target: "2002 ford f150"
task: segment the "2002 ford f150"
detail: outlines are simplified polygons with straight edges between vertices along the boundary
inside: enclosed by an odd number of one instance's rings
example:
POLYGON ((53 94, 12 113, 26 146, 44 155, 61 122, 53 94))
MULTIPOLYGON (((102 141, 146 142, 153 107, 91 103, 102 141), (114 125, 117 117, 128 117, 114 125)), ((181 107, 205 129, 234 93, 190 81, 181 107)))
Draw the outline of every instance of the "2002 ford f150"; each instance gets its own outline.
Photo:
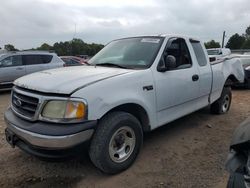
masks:
POLYGON ((143 133, 154 129, 174 120, 207 106, 211 104, 211 112, 218 114, 226 113, 230 109, 231 97, 230 85, 235 82, 244 82, 244 73, 239 59, 232 59, 221 62, 210 63, 205 48, 199 40, 181 36, 165 35, 158 36, 147 36, 119 39, 111 42, 89 61, 90 66, 64 68, 44 71, 25 76, 16 80, 12 92, 11 107, 5 111, 6 131, 6 139, 12 146, 16 146, 29 153, 39 157, 52 158, 64 156, 78 148, 84 143, 89 143, 89 155, 94 165, 106 173, 117 173, 129 167, 137 157, 143 141, 143 133))

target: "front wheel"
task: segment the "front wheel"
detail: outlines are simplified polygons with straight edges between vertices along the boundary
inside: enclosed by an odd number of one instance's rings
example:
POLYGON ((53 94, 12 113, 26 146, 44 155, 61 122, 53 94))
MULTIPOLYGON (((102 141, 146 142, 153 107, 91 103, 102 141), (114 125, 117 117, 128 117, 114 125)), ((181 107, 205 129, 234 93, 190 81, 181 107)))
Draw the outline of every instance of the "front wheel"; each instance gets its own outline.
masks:
POLYGON ((216 114, 223 114, 227 112, 230 108, 232 96, 231 89, 231 87, 224 87, 221 95, 219 99, 217 100, 212 104, 211 105, 211 109, 210 107, 211 113, 216 114))
POLYGON ((137 118, 130 114, 125 112, 113 112, 108 114, 102 119, 98 125, 97 129, 91 142, 89 153, 91 159, 95 166, 105 173, 114 174, 122 171, 128 168, 135 160, 138 154, 142 144, 143 140, 143 134, 142 130, 141 125, 137 118))

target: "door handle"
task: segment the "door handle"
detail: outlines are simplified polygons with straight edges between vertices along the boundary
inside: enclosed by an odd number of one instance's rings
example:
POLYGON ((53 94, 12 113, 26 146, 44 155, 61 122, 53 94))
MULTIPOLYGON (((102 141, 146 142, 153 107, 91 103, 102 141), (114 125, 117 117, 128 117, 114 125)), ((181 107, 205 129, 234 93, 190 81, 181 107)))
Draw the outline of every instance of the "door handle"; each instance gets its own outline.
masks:
POLYGON ((23 70, 23 68, 21 67, 17 68, 15 69, 17 70, 23 70))
POLYGON ((199 76, 196 74, 192 76, 192 80, 194 81, 198 81, 199 80, 199 76))

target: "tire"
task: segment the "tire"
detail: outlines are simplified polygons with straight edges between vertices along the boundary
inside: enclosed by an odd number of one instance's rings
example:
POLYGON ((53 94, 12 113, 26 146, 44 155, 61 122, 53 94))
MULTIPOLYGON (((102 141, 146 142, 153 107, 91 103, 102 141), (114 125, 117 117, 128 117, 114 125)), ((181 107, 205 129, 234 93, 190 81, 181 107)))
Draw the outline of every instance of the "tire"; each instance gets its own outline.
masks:
POLYGON ((103 118, 99 121, 97 129, 92 139, 89 151, 89 155, 91 160, 95 166, 105 173, 111 174, 115 174, 120 172, 128 168, 135 160, 139 152, 143 142, 143 133, 141 125, 137 118, 130 114, 125 112, 113 112, 108 114, 103 118))
POLYGON ((231 104, 232 97, 231 88, 232 87, 224 87, 222 91, 222 93, 219 99, 217 100, 212 104, 211 105, 210 110, 212 114, 223 114, 227 113, 230 108, 231 104))
POLYGON ((243 175, 238 173, 233 173, 235 174, 230 174, 230 176, 227 184, 227 188, 246 188, 244 181, 244 179, 243 175))
POLYGON ((245 80, 245 87, 246 89, 250 89, 250 80, 245 80))

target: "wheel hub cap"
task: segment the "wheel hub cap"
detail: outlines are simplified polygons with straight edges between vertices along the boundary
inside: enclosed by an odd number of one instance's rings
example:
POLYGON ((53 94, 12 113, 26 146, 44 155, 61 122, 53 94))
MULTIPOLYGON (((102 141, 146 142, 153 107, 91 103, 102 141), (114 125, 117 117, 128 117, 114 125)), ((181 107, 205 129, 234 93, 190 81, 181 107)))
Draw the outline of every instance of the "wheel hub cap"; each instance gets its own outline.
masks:
POLYGON ((222 107, 222 111, 225 112, 228 110, 230 102, 230 98, 227 94, 224 98, 222 107))
POLYGON ((135 147, 136 140, 134 130, 127 126, 123 126, 125 127, 120 127, 112 136, 109 145, 109 155, 113 162, 119 163, 123 162, 129 158, 133 151, 135 147))

